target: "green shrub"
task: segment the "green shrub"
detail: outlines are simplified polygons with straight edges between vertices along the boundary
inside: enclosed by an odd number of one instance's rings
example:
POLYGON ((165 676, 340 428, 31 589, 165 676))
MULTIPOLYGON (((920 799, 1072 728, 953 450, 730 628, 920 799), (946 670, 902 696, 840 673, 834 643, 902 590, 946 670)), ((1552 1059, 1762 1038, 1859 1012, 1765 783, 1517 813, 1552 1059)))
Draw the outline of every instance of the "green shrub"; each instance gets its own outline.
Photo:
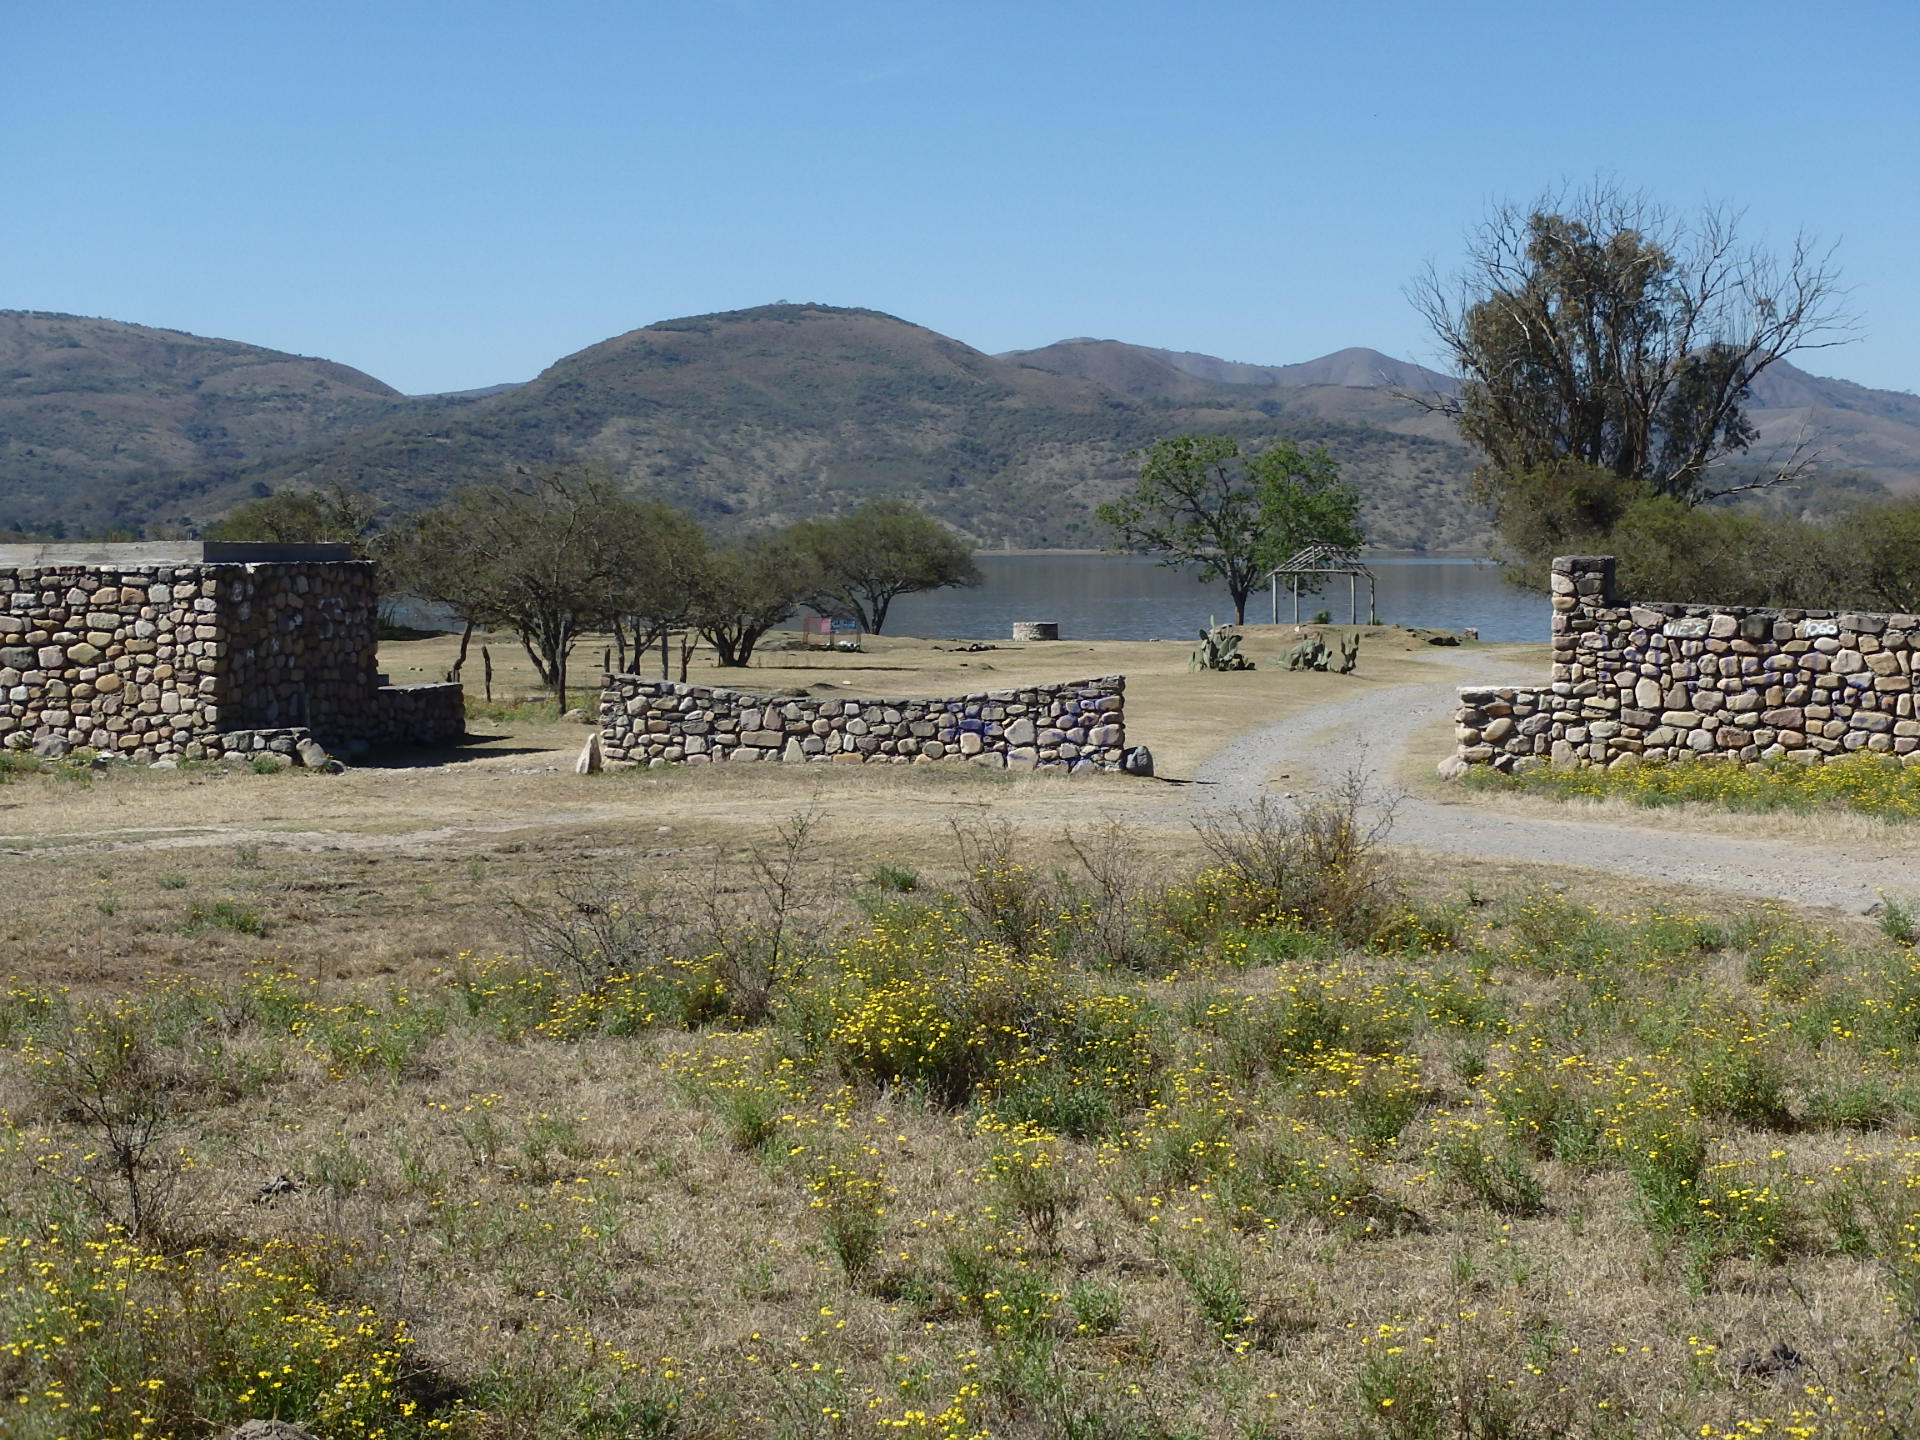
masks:
POLYGON ((1878 921, 1881 932, 1890 941, 1910 948, 1920 942, 1920 901, 1909 900, 1904 902, 1883 896, 1878 921))
POLYGON ((812 1209, 819 1218, 831 1250, 849 1281, 858 1282, 866 1275, 877 1252, 885 1227, 885 1181, 879 1169, 828 1157, 820 1160, 808 1178, 812 1209))
POLYGON ((1655 1235, 1677 1240, 1691 1234, 1699 1222, 1702 1178, 1705 1170, 1707 1154, 1706 1142, 1696 1135, 1684 1131, 1635 1137, 1629 1147, 1627 1168, 1634 1187, 1636 1215, 1642 1224, 1655 1235))
POLYGON ((1079 1203, 1079 1193, 1059 1142, 1043 1132, 1025 1128, 1006 1134, 989 1159, 984 1177, 1000 1208, 1021 1218, 1040 1247, 1050 1252, 1057 1248, 1061 1222, 1079 1203))
POLYGON ((1479 1204, 1503 1215, 1524 1216, 1539 1213, 1544 1207, 1544 1188, 1525 1155, 1510 1148, 1489 1148, 1477 1134, 1453 1134, 1439 1140, 1432 1152, 1436 1173, 1479 1204))
POLYGON ((296 1416, 322 1434, 384 1435, 399 1440, 430 1434, 430 1413, 409 1396, 410 1340, 405 1325, 361 1304, 328 1298, 325 1275, 357 1263, 351 1254, 325 1256, 283 1241, 166 1256, 117 1233, 90 1243, 55 1233, 30 1245, 0 1245, 0 1328, 11 1348, 7 1433, 24 1435, 200 1435, 264 1415, 296 1416))
POLYGON ((267 934, 267 925, 258 912, 243 906, 233 899, 221 899, 206 907, 197 905, 191 906, 180 933, 191 935, 208 928, 224 929, 234 933, 262 937, 267 934))
POLYGON ((1173 1250, 1171 1263, 1185 1285, 1199 1313, 1223 1345, 1234 1347, 1256 1322, 1244 1262, 1230 1240, 1192 1243, 1173 1250))
POLYGON ((1112 1333, 1118 1328, 1125 1314, 1124 1297, 1117 1289, 1083 1280, 1075 1284, 1068 1293, 1067 1302, 1075 1320, 1076 1333, 1089 1336, 1100 1336, 1112 1333))

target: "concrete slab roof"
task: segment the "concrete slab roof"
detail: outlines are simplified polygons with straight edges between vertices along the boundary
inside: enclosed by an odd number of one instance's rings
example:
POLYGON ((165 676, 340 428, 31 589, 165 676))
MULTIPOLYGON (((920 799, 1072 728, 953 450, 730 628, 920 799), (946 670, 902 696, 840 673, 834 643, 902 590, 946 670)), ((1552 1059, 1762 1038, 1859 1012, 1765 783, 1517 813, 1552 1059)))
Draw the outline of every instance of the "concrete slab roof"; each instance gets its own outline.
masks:
POLYGON ((232 563, 314 562, 354 561, 353 547, 344 543, 295 543, 168 540, 141 542, 36 542, 0 546, 0 568, 39 568, 59 566, 84 566, 102 568, 132 568, 161 565, 190 565, 232 563))

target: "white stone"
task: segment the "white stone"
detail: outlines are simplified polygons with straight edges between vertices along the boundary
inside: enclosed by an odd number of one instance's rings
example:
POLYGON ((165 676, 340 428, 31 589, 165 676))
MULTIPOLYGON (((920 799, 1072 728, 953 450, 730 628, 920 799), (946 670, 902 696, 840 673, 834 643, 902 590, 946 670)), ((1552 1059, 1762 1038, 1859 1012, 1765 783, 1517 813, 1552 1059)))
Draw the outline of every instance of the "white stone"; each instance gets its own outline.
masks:
POLYGON ((589 775, 601 773, 604 764, 600 733, 596 731, 589 736, 575 764, 575 773, 579 775, 589 775))

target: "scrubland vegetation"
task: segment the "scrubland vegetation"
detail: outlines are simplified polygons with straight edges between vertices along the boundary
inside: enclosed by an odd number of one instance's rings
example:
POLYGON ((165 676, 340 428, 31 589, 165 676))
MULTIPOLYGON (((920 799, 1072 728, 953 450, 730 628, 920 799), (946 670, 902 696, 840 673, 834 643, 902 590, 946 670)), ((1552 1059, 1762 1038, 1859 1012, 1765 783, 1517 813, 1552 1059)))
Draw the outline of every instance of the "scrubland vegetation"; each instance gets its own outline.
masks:
POLYGON ((1787 760, 1748 766, 1719 760, 1651 762, 1617 768, 1531 766, 1510 775, 1478 768, 1463 778, 1478 790, 1535 795, 1564 800, 1620 800, 1648 808, 1695 802, 1741 812, 1852 812, 1901 823, 1920 819, 1920 767, 1905 765, 1892 756, 1860 754, 1815 763, 1787 760))
POLYGON ((1174 868, 1120 828, 1026 837, 985 822, 955 828, 946 854, 876 855, 858 880, 822 885, 808 816, 720 872, 670 881, 586 863, 504 908, 501 953, 448 952, 431 977, 341 984, 265 965, 230 980, 172 979, 127 994, 14 984, 0 1002, 0 1397, 8 1436, 191 1436, 252 1416, 281 1416, 341 1436, 1437 1436, 1909 1435, 1919 1421, 1920 960, 1891 934, 1869 943, 1812 929, 1785 912, 1611 914, 1550 890, 1442 896, 1393 872, 1350 793, 1233 816, 1203 833, 1204 863, 1174 868))

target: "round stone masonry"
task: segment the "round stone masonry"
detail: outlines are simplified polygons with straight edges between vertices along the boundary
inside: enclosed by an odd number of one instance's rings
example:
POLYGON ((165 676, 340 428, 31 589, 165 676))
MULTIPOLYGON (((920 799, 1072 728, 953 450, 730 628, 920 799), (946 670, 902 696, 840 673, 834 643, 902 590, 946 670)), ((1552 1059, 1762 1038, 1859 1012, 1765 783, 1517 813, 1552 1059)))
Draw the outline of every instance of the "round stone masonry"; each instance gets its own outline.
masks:
POLYGON ((946 761, 1019 771, 1119 772, 1125 755, 1124 677, 1115 676, 1043 686, 990 691, 943 699, 770 697, 715 687, 681 685, 614 674, 601 695, 601 733, 604 758, 610 764, 735 763, 919 764, 946 761))
POLYGON ((1507 769, 1534 763, 1611 766, 1710 755, 1750 763, 1785 758, 1816 760, 1854 752, 1879 753, 1920 765, 1920 722, 1914 694, 1920 616, 1617 601, 1612 557, 1574 557, 1552 561, 1553 652, 1549 683, 1538 687, 1462 689, 1456 718, 1457 760, 1507 769))

